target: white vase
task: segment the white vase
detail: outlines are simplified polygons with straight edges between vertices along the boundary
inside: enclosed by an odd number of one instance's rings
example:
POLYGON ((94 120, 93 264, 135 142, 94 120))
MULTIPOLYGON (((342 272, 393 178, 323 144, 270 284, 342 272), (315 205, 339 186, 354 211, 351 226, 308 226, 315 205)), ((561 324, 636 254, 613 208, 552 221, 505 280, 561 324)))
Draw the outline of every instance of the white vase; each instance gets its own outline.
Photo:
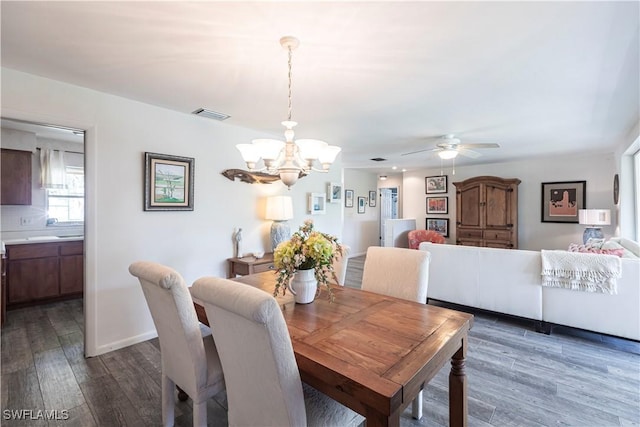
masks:
POLYGON ((313 302, 317 291, 317 280, 315 276, 315 269, 310 269, 308 270, 300 270, 295 273, 292 279, 289 283, 288 287, 292 294, 294 295, 296 303, 305 304, 313 302))

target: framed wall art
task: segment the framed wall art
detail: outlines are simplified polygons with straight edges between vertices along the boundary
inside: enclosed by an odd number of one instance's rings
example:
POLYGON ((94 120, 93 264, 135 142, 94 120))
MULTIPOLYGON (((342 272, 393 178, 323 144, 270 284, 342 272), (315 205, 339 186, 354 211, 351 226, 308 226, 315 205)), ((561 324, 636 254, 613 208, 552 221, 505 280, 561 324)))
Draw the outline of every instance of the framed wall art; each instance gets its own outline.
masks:
POLYGON ((345 207, 350 208, 352 208, 354 205, 354 190, 350 190, 349 189, 345 190, 345 207))
POLYGON ((449 237, 449 219, 433 218, 426 218, 426 229, 435 231, 439 233, 445 237, 449 237))
POLYGON ((194 158, 185 157, 145 152, 144 199, 144 211, 176 211, 181 210, 190 211, 194 210, 194 158))
POLYGON ((321 214, 325 214, 326 210, 326 197, 327 197, 325 193, 310 193, 308 201, 308 210, 312 215, 321 214))
POLYGON ((341 201, 342 195, 342 188, 341 184, 335 183, 329 183, 327 186, 327 201, 331 203, 338 203, 341 201))
POLYGON ((440 197, 426 197, 426 214, 448 214, 448 196, 442 196, 440 197))
POLYGON ((447 175, 443 175, 439 176, 433 176, 425 178, 425 188, 426 194, 432 194, 447 193, 448 190, 447 185, 447 175))
POLYGON ((364 214, 365 212, 365 207, 368 199, 362 196, 358 196, 358 204, 357 213, 360 214, 364 214))
POLYGON ((549 182, 541 184, 541 222, 564 223, 579 223, 578 214, 579 209, 585 209, 586 205, 586 181, 568 181, 566 182, 549 182))
POLYGON ((368 201, 369 207, 375 207, 376 205, 376 200, 377 192, 375 191, 369 191, 369 199, 368 201))

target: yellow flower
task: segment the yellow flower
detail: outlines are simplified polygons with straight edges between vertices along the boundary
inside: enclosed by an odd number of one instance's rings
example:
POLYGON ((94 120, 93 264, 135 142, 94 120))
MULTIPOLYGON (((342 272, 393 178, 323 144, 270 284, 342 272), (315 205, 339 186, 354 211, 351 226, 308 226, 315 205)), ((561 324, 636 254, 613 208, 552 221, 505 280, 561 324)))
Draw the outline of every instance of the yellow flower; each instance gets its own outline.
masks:
POLYGON ((312 220, 306 220, 299 230, 293 234, 290 240, 280 243, 274 251, 274 262, 277 278, 273 296, 286 293, 286 286, 297 270, 314 269, 316 278, 319 284, 325 286, 328 290, 330 299, 333 300, 333 294, 328 283, 330 274, 333 270, 333 262, 336 252, 342 253, 336 237, 314 230, 312 220))

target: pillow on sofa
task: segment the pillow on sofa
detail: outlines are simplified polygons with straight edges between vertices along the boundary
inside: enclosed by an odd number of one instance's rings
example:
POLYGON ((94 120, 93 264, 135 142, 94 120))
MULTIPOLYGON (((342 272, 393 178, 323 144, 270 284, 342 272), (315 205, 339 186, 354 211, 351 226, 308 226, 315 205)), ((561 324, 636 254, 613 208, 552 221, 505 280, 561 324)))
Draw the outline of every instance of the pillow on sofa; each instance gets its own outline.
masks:
POLYGON ((615 241, 611 240, 609 240, 603 244, 602 249, 609 249, 622 250, 623 252, 622 258, 627 258, 635 259, 639 258, 634 253, 623 246, 619 243, 615 241))
POLYGON ((597 249, 601 249, 602 248, 604 243, 605 243, 605 239, 603 238, 589 238, 586 243, 586 246, 592 247, 597 249))
POLYGON ((637 257, 640 257, 640 243, 637 242, 629 239, 624 238, 620 238, 619 240, 619 244, 629 251, 634 255, 637 257))
POLYGON ((615 255, 619 257, 623 257, 625 252, 624 248, 601 249, 593 247, 587 245, 583 245, 572 243, 567 250, 570 252, 574 252, 587 253, 600 254, 615 255))

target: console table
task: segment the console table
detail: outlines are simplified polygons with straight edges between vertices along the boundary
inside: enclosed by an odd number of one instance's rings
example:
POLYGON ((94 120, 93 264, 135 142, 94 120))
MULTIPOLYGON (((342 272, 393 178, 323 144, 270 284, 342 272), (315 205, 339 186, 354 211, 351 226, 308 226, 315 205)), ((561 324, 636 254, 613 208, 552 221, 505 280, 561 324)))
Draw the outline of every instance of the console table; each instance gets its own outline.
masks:
POLYGON ((238 275, 243 276, 263 272, 274 269, 274 262, 273 253, 265 253, 263 257, 259 259, 252 256, 240 258, 230 258, 227 260, 229 265, 228 278, 234 278, 238 275))

